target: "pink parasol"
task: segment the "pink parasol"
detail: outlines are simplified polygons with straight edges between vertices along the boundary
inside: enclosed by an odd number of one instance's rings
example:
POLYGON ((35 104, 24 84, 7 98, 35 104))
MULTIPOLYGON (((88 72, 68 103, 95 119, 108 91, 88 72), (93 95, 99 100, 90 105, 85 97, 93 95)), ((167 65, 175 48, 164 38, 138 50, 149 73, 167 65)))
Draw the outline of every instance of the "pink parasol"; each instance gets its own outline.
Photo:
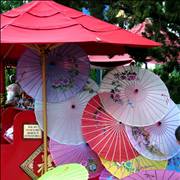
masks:
POLYGON ((101 101, 106 111, 112 115, 118 121, 122 122, 125 124, 133 126, 140 126, 151 125, 155 123, 164 117, 168 110, 169 97, 169 93, 167 88, 161 79, 155 74, 153 72, 131 65, 129 66, 120 66, 111 71, 106 75, 102 81, 100 88, 100 92, 109 92, 105 94, 100 94, 101 101))
POLYGON ((180 178, 180 173, 174 171, 164 170, 145 170, 147 171, 142 171, 131 175, 123 179, 124 180, 141 180, 139 179, 144 180, 179 180, 180 178))
POLYGON ((117 56, 119 55, 114 56, 111 58, 107 56, 94 56, 90 55, 88 56, 91 64, 92 65, 96 67, 103 68, 111 68, 117 66, 124 65, 130 63, 133 59, 127 54, 123 54, 125 55, 121 55, 117 56))
POLYGON ((103 167, 99 158, 90 148, 87 144, 71 145, 67 145, 61 144, 51 139, 50 140, 49 145, 49 149, 53 160, 56 166, 57 166, 70 163, 79 163, 86 167, 89 173, 90 178, 92 178, 98 176, 101 172, 103 168, 103 167))

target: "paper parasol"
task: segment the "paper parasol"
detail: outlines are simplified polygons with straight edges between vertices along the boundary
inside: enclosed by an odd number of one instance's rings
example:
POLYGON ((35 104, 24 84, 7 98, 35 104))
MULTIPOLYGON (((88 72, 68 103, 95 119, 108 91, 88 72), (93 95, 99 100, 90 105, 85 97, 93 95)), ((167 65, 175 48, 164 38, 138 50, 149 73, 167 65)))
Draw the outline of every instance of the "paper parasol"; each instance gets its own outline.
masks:
POLYGON ((167 89, 165 85, 159 77, 153 73, 145 69, 141 69, 137 67, 130 65, 131 66, 118 67, 111 71, 106 75, 102 81, 100 88, 100 92, 109 92, 109 94, 104 94, 100 97, 106 111, 119 121, 123 122, 125 124, 133 126, 139 126, 152 125, 164 116, 168 110, 169 94, 167 89))
POLYGON ((143 127, 134 127, 126 126, 126 131, 128 135, 129 139, 133 145, 134 148, 141 154, 147 158, 154 160, 167 160, 174 156, 179 152, 180 152, 180 147, 176 140, 175 135, 175 131, 178 126, 179 126, 180 122, 180 111, 171 99, 169 105, 169 110, 165 117, 154 125, 143 127))
POLYGON ((95 95, 89 102, 84 110, 83 116, 82 119, 82 131, 83 135, 86 140, 86 142, 90 145, 91 149, 95 151, 98 155, 103 157, 106 159, 120 162, 129 160, 136 157, 138 154, 135 150, 131 144, 125 131, 125 129, 124 125, 117 121, 105 111, 100 101, 99 95, 95 95))
MULTIPOLYGON (((74 97, 66 101, 59 103, 47 103, 47 107, 48 127, 48 136, 52 139, 62 144, 72 144, 76 145, 79 144, 84 143, 84 139, 82 135, 81 128, 81 119, 83 112, 83 111, 87 104, 90 99, 95 95, 98 90, 98 86, 97 85, 93 80, 89 79, 84 87, 83 91, 79 93, 74 97)), ((42 107, 42 103, 36 101, 35 104, 35 111, 36 119, 41 129, 43 129, 43 124, 42 107)))
POLYGON ((168 164, 166 168, 168 170, 172 170, 180 173, 180 151, 177 155, 168 160, 168 164))
POLYGON ((145 170, 147 171, 142 171, 131 175, 123 179, 124 180, 179 180, 180 178, 180 174, 174 171, 162 170, 145 170))
POLYGON ((101 172, 100 178, 99 176, 99 180, 119 180, 111 174, 105 169, 101 172))
POLYGON ((57 167, 51 170, 50 170, 40 177, 38 180, 81 180, 79 179, 83 180, 87 180, 88 178, 88 172, 85 167, 79 164, 75 164, 75 163, 73 164, 67 164, 60 166, 57 167))
MULTIPOLYGON (((73 44, 65 44, 58 47, 48 52, 47 53, 46 72, 46 76, 47 102, 54 102, 52 103, 64 101, 74 96, 82 89, 86 82, 88 78, 89 74, 90 65, 88 57, 84 51, 78 46, 73 44)), ((36 100, 41 101, 42 99, 42 86, 41 67, 41 63, 39 54, 35 51, 28 49, 21 57, 18 62, 17 69, 17 80, 25 92, 36 100)))
POLYGON ((167 165, 167 161, 156 161, 150 160, 140 155, 140 156, 137 157, 129 161, 128 161, 121 163, 115 162, 106 160, 102 158, 100 158, 102 162, 102 163, 106 169, 107 170, 114 176, 120 179, 128 176, 134 173, 144 170, 152 170, 165 169, 167 165))
POLYGON ((57 142, 50 139, 49 145, 49 149, 54 163, 55 163, 56 166, 61 165, 68 163, 79 163, 85 166, 89 173, 89 177, 92 178, 97 176, 101 173, 102 169, 104 169, 98 156, 91 150, 87 144, 73 145, 67 145, 61 144, 57 142))

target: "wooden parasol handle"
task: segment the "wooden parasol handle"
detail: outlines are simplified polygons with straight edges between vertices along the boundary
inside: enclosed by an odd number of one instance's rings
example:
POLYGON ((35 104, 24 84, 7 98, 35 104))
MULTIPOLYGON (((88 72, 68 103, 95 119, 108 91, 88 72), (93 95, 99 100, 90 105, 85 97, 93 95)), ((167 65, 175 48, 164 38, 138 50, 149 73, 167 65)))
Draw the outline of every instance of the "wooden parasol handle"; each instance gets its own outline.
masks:
POLYGON ((44 173, 48 171, 48 151, 47 134, 47 101, 46 84, 46 52, 45 48, 41 48, 41 55, 42 71, 42 92, 43 108, 43 126, 44 132, 43 136, 44 152, 44 173))

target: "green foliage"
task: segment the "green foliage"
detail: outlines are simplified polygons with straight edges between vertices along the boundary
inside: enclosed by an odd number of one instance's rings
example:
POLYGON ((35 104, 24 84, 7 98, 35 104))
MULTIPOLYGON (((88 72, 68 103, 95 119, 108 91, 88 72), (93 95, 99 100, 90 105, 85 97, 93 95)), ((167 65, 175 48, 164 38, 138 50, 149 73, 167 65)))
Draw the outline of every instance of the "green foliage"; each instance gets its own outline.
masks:
POLYGON ((95 82, 96 80, 96 69, 91 69, 90 74, 90 78, 94 80, 95 82))
POLYGON ((16 76, 16 68, 13 68, 9 67, 5 69, 5 85, 6 87, 11 84, 12 84, 12 81, 11 83, 10 78, 12 75, 16 76))
POLYGON ((179 96, 180 88, 180 65, 175 64, 178 62, 170 62, 164 65, 157 65, 155 69, 154 68, 154 72, 160 76, 160 77, 165 83, 168 88, 171 97, 176 104, 180 104, 180 94, 179 96), (171 70, 174 69, 173 71, 171 70))
POLYGON ((64 0, 53 0, 56 2, 61 4, 75 9, 81 11, 83 7, 87 7, 87 2, 83 0, 78 0, 74 1, 70 0, 72 1, 64 0))
MULTIPOLYGON (((1 13, 5 12, 9 10, 20 6, 26 2, 25 0, 1 0, 0 3, 0 13, 1 13)), ((29 2, 32 0, 28 0, 29 2)))

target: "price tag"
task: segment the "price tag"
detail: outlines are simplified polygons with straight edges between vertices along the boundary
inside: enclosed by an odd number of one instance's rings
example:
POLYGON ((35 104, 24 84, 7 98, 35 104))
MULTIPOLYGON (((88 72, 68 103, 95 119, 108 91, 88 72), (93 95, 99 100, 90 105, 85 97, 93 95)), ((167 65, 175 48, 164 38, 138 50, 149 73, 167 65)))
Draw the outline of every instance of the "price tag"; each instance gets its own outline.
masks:
POLYGON ((26 139, 41 139, 42 137, 42 132, 40 128, 39 129, 39 125, 35 124, 24 124, 23 134, 23 138, 26 139))

